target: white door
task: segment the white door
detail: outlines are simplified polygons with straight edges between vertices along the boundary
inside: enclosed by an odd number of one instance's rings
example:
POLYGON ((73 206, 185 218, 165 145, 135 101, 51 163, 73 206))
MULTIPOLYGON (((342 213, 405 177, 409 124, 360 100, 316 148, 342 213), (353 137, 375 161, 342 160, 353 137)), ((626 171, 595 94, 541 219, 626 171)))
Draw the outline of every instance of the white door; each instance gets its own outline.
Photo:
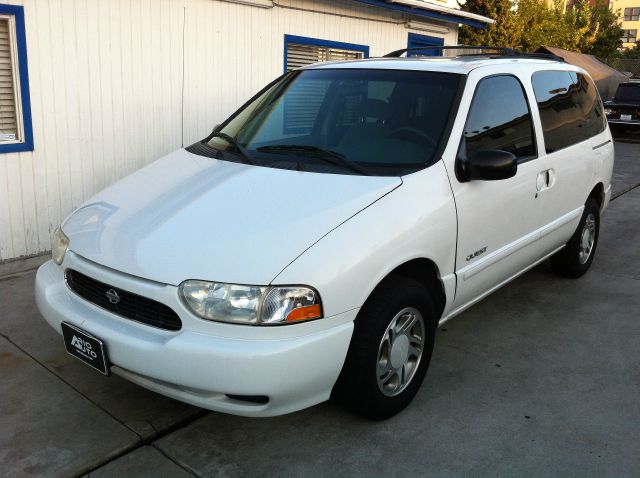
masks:
MULTIPOLYGON (((453 311, 468 305, 536 261, 541 255, 540 248, 535 239, 542 222, 537 193, 537 178, 545 169, 543 158, 538 157, 530 107, 521 82, 516 76, 500 74, 483 78, 476 85, 461 138, 459 151, 455 160, 458 164, 480 150, 500 150, 512 152, 518 159, 517 174, 513 178, 492 181, 476 180, 466 182, 459 180, 455 172, 455 165, 447 164, 458 213, 458 238, 456 258, 457 285, 453 311)), ((473 84, 470 74, 468 89, 473 84)))
POLYGON ((567 242, 576 229, 586 200, 593 187, 597 163, 600 158, 610 153, 613 146, 606 131, 606 125, 602 105, 593 82, 581 73, 569 71, 550 70, 535 72, 532 76, 532 85, 538 106, 546 156, 545 161, 547 173, 543 179, 544 185, 539 194, 539 198, 543 206, 541 212, 545 228, 544 242, 548 252, 567 242))

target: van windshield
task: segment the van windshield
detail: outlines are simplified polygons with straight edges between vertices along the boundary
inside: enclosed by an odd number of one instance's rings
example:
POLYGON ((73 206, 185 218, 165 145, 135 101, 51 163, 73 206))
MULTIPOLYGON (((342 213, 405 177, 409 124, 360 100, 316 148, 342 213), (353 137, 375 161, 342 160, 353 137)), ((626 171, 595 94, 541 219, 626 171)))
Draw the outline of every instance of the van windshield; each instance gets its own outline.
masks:
POLYGON ((218 128, 204 141, 188 148, 193 153, 261 166, 340 174, 399 175, 427 167, 436 161, 451 116, 457 107, 456 98, 463 76, 458 74, 420 71, 350 69, 314 69, 291 72, 265 90, 218 128))

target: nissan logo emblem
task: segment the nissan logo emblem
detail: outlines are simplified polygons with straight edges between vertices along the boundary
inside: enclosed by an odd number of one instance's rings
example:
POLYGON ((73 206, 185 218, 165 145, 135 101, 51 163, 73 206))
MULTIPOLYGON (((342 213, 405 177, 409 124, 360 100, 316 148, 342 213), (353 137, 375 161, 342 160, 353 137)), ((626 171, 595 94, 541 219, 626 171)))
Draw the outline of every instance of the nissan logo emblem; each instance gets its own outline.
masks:
POLYGON ((120 298, 117 292, 113 289, 109 289, 106 293, 106 296, 112 304, 116 304, 120 302, 120 298))

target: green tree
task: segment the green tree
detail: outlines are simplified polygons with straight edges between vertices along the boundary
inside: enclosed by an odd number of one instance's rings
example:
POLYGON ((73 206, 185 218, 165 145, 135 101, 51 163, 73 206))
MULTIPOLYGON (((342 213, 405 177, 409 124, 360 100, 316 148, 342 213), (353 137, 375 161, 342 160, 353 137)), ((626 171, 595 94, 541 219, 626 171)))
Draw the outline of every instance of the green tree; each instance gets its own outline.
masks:
POLYGON ((601 0, 593 7, 591 21, 593 25, 598 25, 599 29, 594 42, 588 48, 584 50, 584 53, 588 53, 602 59, 619 57, 620 53, 619 51, 622 47, 622 38, 623 30, 620 25, 620 11, 614 12, 609 9, 607 3, 601 0))
POLYGON ((606 51, 615 34, 604 30, 617 25, 614 15, 597 7, 590 7, 588 0, 578 0, 571 9, 566 10, 562 0, 557 0, 551 5, 545 0, 486 0, 468 0, 460 9, 493 18, 496 22, 485 29, 474 29, 470 27, 462 27, 459 34, 461 43, 472 44, 486 44, 519 48, 525 51, 533 51, 542 46, 553 46, 581 52, 589 50, 595 46, 606 51))
POLYGON ((546 45, 570 49, 568 43, 569 43, 570 31, 568 23, 563 11, 562 6, 558 4, 550 5, 543 1, 537 0, 519 0, 517 8, 517 17, 518 29, 521 33, 520 41, 518 46, 525 51, 534 51, 541 46, 546 45))
MULTIPOLYGON (((577 0, 573 7, 564 13, 564 23, 567 28, 567 34, 565 38, 565 48, 575 51, 584 52, 590 48, 595 42, 598 35, 600 34, 602 27, 598 22, 593 19, 594 15, 593 8, 587 0, 577 0)), ((558 8, 558 3, 555 7, 558 8)))
POLYGON ((485 29, 479 29, 464 25, 460 29, 459 36, 461 44, 515 47, 519 44, 520 33, 516 29, 516 21, 513 2, 510 0, 467 0, 464 4, 460 4, 461 10, 479 14, 494 19, 495 23, 487 26, 485 29))
POLYGON ((635 60, 640 59, 640 43, 636 43, 633 47, 625 49, 620 55, 621 58, 626 59, 631 59, 635 60))

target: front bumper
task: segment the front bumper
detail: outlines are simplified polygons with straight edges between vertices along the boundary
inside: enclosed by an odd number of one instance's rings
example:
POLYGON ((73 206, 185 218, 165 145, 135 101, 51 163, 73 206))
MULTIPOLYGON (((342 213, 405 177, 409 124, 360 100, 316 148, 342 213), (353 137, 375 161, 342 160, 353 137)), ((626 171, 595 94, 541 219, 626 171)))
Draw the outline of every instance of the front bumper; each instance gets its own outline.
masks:
POLYGON ((60 322, 66 321, 83 329, 104 341, 113 372, 144 387, 182 401, 213 410, 245 416, 272 416, 296 411, 327 400, 344 362, 352 333, 356 310, 308 323, 276 327, 262 327, 215 323, 197 318, 186 310, 178 298, 177 288, 126 275, 101 266, 68 252, 61 267, 49 260, 38 270, 36 278, 36 301, 41 314, 54 329, 61 333, 60 322), (175 310, 183 322, 182 329, 174 332, 150 327, 113 314, 92 304, 73 293, 64 282, 63 272, 68 266, 101 281, 161 301, 175 310), (267 396, 268 403, 253 403, 228 396, 267 396))

